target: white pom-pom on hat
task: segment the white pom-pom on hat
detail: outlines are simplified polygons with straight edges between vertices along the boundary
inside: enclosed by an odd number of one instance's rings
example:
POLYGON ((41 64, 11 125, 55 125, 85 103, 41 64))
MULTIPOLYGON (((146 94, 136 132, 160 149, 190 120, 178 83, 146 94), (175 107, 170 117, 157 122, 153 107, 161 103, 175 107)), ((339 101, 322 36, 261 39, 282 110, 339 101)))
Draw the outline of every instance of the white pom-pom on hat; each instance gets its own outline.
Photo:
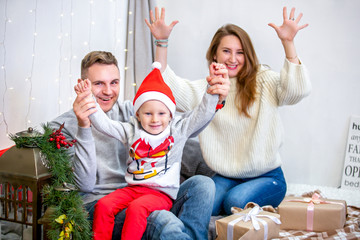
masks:
POLYGON ((152 69, 156 69, 155 68, 160 70, 161 68, 161 63, 159 62, 153 62, 152 65, 152 69))

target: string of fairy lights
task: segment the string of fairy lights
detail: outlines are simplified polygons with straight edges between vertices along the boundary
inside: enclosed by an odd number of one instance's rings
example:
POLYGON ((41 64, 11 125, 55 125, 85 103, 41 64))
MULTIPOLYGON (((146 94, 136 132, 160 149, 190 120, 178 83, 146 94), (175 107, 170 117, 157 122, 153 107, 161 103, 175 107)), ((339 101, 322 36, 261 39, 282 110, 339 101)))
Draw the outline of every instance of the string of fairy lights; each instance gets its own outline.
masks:
POLYGON ((37 5, 38 1, 36 0, 35 1, 35 5, 34 9, 29 10, 30 13, 34 15, 34 29, 33 36, 32 53, 31 68, 30 75, 24 80, 29 82, 29 93, 28 91, 29 99, 30 99, 29 102, 27 112, 25 119, 26 123, 26 127, 27 129, 30 123, 31 125, 30 114, 32 102, 33 100, 34 102, 35 98, 32 94, 33 84, 33 80, 34 66, 36 54, 35 53, 36 46, 37 32, 37 5))
MULTIPOLYGON (((73 0, 70 0, 70 21, 69 40, 69 56, 70 54, 69 61, 69 73, 68 78, 69 82, 68 87, 69 85, 69 92, 72 92, 72 88, 71 85, 73 84, 72 67, 72 60, 75 59, 76 59, 76 55, 73 55, 73 47, 72 43, 73 39, 72 40, 73 32, 73 18, 74 14, 73 9, 73 0)), ((72 103, 73 101, 72 97, 70 96, 68 99, 69 103, 72 103)))
MULTIPOLYGON (((120 14, 119 11, 115 11, 114 26, 114 31, 113 29, 114 37, 113 35, 114 41, 113 51, 116 52, 118 51, 118 47, 121 40, 118 36, 121 28, 118 26, 121 22, 122 21, 119 15, 120 14)), ((115 9, 117 9, 119 8, 119 4, 117 0, 115 0, 115 9)), ((123 51, 127 51, 126 49, 123 51)))
MULTIPOLYGON (((59 48, 59 58, 58 73, 58 77, 56 80, 56 81, 58 85, 62 78, 62 70, 61 65, 63 57, 62 53, 63 51, 64 38, 63 33, 63 27, 64 9, 64 2, 65 1, 61 0, 61 11, 59 25, 59 37, 60 41, 59 48)), ((61 89, 62 88, 58 87, 58 111, 60 112, 62 102, 60 98, 61 94, 61 89)))
POLYGON ((2 72, 4 81, 4 90, 2 100, 2 112, 0 112, 1 122, 0 120, 0 125, 4 124, 5 125, 6 133, 8 133, 8 124, 6 120, 5 113, 5 106, 6 108, 5 101, 5 97, 7 93, 8 87, 7 83, 6 68, 5 69, 6 61, 6 45, 5 47, 6 40, 5 42, 6 38, 7 25, 10 20, 8 19, 7 10, 7 0, 5 0, 4 7, 4 31, 2 40, 0 44, 1 44, 3 52, 3 63, 1 67, 2 72))
MULTIPOLYGON (((56 109, 60 115, 65 108, 70 109, 73 101, 73 84, 75 83, 73 73, 73 66, 74 61, 78 57, 74 54, 73 43, 73 32, 74 16, 75 16, 73 0, 61 0, 58 4, 60 13, 58 21, 57 34, 57 41, 51 43, 57 45, 57 60, 58 66, 54 76, 56 89, 55 90, 57 104, 56 109), (60 86, 68 87, 66 90, 60 86), (63 107, 64 100, 67 100, 63 107), (65 82, 69 82, 65 86, 65 82)), ((44 10, 43 2, 36 0, 23 5, 30 6, 29 15, 23 18, 27 20, 27 25, 32 26, 30 31, 32 35, 22 38, 28 42, 31 49, 31 57, 24 55, 25 64, 29 67, 29 72, 24 76, 25 82, 21 87, 22 95, 21 99, 23 106, 23 114, 22 127, 16 127, 22 130, 32 126, 38 121, 33 112, 40 107, 35 104, 40 104, 41 97, 35 98, 36 89, 38 85, 38 73, 43 66, 39 66, 38 62, 42 61, 41 57, 37 55, 42 49, 40 38, 47 34, 43 32, 43 22, 44 12, 39 12, 44 10)), ((10 19, 17 16, 13 14, 9 17, 9 9, 13 10, 15 6, 11 1, 5 0, 0 4, 4 6, 3 11, 3 29, 0 40, 0 48, 2 53, 0 58, 1 70, 0 78, 1 82, 1 88, 0 97, 1 101, 0 110, 0 134, 2 139, 7 138, 14 128, 13 122, 9 121, 14 117, 9 110, 9 102, 11 98, 16 91, 20 91, 16 84, 9 85, 9 75, 13 75, 8 65, 9 61, 9 48, 5 43, 11 44, 9 37, 9 29, 13 31, 11 23, 15 20, 17 24, 24 19, 10 19)), ((127 16, 124 16, 124 11, 127 5, 127 0, 109 0, 109 16, 114 17, 113 22, 113 39, 109 50, 124 57, 127 51, 123 39, 127 39, 121 34, 128 34, 121 25, 127 22, 127 16), (123 45, 123 51, 119 48, 123 45)), ((95 31, 95 24, 94 15, 98 9, 96 4, 104 4, 98 0, 92 0, 82 3, 76 2, 77 9, 81 8, 82 14, 88 3, 88 10, 86 20, 77 17, 77 21, 89 21, 80 24, 87 27, 88 35, 83 38, 83 49, 76 48, 76 52, 83 51, 89 52, 96 49, 92 49, 92 43, 95 31)))
POLYGON ((90 19, 89 24, 90 22, 89 27, 89 35, 88 40, 89 38, 88 43, 88 51, 92 50, 91 49, 91 43, 92 29, 94 24, 95 26, 95 23, 93 19, 93 13, 92 15, 93 9, 93 5, 94 1, 92 0, 89 3, 89 11, 90 19))

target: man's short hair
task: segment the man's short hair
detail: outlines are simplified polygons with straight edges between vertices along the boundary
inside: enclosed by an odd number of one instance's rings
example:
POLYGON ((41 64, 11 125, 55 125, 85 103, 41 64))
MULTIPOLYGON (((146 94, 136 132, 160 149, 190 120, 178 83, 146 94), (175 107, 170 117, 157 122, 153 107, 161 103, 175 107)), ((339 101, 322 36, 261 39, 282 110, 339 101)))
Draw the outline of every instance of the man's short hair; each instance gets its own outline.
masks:
POLYGON ((118 67, 118 63, 117 60, 113 54, 109 52, 103 51, 93 51, 89 53, 83 58, 83 59, 81 63, 81 78, 86 80, 88 72, 88 68, 92 66, 93 64, 98 63, 103 64, 110 65, 114 64, 117 68, 118 67))

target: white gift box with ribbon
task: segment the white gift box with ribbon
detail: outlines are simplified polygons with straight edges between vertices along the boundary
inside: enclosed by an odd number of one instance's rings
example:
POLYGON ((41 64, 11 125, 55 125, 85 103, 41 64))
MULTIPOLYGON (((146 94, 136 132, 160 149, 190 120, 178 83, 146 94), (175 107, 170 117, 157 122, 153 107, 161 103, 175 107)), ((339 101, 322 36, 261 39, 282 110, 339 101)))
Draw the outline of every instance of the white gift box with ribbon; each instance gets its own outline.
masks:
POLYGON ((265 211, 258 206, 253 207, 255 208, 250 208, 238 213, 229 216, 216 221, 217 240, 235 240, 239 239, 244 240, 249 239, 254 240, 259 239, 269 239, 273 238, 278 237, 279 231, 279 227, 281 223, 279 219, 281 217, 277 214, 265 211))

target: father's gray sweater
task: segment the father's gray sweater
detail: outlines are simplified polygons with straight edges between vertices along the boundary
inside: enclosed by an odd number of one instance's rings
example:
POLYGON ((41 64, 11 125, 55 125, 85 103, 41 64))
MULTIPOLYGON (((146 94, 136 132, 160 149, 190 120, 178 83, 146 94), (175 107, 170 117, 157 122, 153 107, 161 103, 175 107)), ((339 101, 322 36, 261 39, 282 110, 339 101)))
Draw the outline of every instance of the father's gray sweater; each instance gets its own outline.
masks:
MULTIPOLYGON (((76 145, 69 149, 74 166, 75 179, 77 186, 84 195, 83 200, 85 204, 97 200, 111 192, 127 185, 125 179, 126 161, 128 157, 128 147, 123 145, 120 141, 109 137, 99 132, 94 128, 82 128, 78 126, 78 121, 72 109, 54 119, 50 124, 51 127, 58 129, 62 123, 66 123, 62 131, 64 135, 68 139, 77 139, 76 145)), ((117 102, 109 112, 105 113, 109 118, 116 121, 129 121, 131 116, 133 116, 133 106, 131 101, 124 101, 123 103, 117 102)))

